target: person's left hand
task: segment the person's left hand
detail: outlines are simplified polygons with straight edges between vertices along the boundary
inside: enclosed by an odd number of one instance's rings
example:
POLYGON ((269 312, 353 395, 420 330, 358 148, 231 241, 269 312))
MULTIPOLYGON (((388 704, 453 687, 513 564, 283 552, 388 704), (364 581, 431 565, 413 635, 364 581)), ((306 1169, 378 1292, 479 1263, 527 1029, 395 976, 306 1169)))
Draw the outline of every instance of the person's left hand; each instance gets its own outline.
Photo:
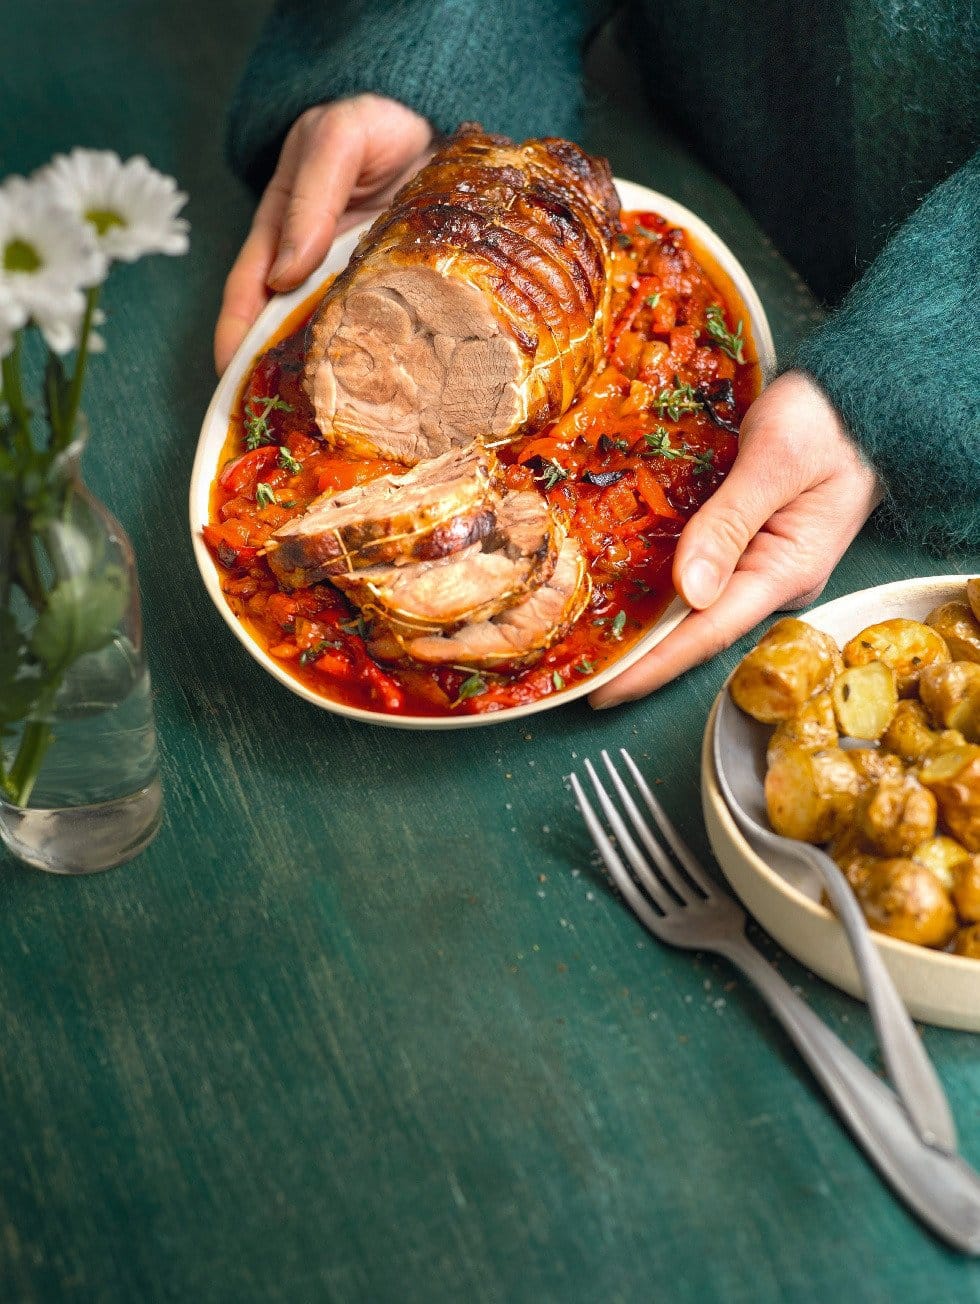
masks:
POLYGON ((838 413, 819 387, 805 373, 791 372, 780 377, 752 404, 742 423, 738 457, 719 489, 686 524, 679 540, 672 572, 677 592, 694 610, 677 628, 630 669, 589 695, 590 704, 601 709, 641 697, 724 649, 776 610, 805 606, 816 599, 842 555, 882 496, 879 480, 851 440, 838 413))

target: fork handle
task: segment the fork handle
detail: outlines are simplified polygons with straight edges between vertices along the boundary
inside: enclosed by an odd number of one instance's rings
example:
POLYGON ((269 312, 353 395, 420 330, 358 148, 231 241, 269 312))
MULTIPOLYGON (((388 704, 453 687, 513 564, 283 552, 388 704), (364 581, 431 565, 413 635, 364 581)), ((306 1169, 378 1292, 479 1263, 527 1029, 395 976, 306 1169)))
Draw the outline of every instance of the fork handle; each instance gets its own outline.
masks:
POLYGON ((920 1138, 895 1094, 820 1020, 746 938, 719 940, 714 949, 732 962, 752 982, 778 1018, 857 1141, 891 1186, 923 1223, 953 1247, 970 1254, 980 1254, 980 1178, 962 1159, 933 1148, 920 1138))

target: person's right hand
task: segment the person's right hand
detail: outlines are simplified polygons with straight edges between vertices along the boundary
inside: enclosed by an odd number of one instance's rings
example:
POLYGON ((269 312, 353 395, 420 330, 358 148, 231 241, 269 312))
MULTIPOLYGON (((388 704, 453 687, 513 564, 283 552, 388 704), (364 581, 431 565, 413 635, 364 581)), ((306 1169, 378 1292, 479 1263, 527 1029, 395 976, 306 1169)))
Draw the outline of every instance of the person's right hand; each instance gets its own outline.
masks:
POLYGON ((395 101, 369 93, 306 110, 292 126, 284 142, 277 167, 261 199, 248 236, 227 279, 214 339, 215 365, 221 375, 244 336, 274 292, 285 292, 298 286, 323 260, 335 236, 384 209, 400 186, 426 161, 434 133, 430 124, 411 109, 395 101))

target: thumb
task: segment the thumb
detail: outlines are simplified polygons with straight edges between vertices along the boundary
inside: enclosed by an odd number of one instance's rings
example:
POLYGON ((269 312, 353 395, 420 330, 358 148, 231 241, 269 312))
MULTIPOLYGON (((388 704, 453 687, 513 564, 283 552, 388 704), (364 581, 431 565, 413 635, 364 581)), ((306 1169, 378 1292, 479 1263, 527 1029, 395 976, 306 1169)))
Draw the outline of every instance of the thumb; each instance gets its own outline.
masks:
POLYGON ((771 440, 747 438, 743 434, 743 442, 735 461, 726 478, 708 501, 689 520, 679 538, 673 568, 674 584, 679 594, 692 608, 702 609, 711 605, 725 589, 741 557, 756 534, 777 511, 797 496, 801 488, 791 459, 781 455, 771 440))

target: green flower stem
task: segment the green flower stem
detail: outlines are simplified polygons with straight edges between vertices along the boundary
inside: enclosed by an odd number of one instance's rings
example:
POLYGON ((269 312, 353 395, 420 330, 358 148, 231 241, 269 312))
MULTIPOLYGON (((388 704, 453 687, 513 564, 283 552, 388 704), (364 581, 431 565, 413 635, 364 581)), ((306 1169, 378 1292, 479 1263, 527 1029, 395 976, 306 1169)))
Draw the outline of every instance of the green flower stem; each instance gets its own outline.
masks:
POLYGON ((94 315, 98 302, 101 287, 97 285, 88 289, 86 296, 86 304, 77 352, 74 372, 69 387, 65 407, 61 414, 62 422, 61 447, 67 447, 71 440, 80 403, 89 351, 89 339, 94 315))
POLYGON ((39 571, 33 545, 33 535, 29 522, 18 520, 14 527, 11 550, 17 580, 34 609, 40 613, 46 602, 47 592, 39 571))
POLYGON ((23 331, 15 332, 13 349, 0 361, 4 398, 14 421, 15 433, 19 438, 22 451, 28 453, 31 447, 30 434, 31 412, 24 399, 21 376, 22 372, 22 351, 23 331))
MULTIPOLYGON (((49 721, 42 719, 32 719, 26 723, 14 761, 4 782, 13 804, 24 807, 28 804, 39 774, 45 754, 54 738, 49 721)), ((36 712, 46 713, 51 707, 61 680, 60 674, 46 691, 35 708, 36 712)))

